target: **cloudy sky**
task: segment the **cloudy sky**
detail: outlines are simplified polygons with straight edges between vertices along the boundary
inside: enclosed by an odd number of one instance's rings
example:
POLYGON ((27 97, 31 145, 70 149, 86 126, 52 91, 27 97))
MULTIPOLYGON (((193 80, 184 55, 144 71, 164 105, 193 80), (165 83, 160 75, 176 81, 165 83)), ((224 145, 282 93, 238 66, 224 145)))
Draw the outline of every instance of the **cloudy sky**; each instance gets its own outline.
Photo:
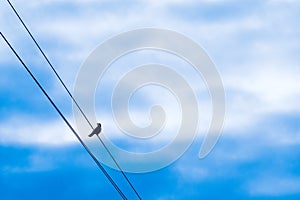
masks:
MULTIPOLYGON (((212 152, 203 159, 198 159, 198 152, 203 140, 204 133, 208 126, 210 113, 209 95, 202 80, 177 59, 162 52, 151 52, 129 55, 110 69, 102 81, 106 87, 97 89, 95 106, 98 121, 102 121, 107 134, 112 133, 111 140, 124 149, 139 152, 152 151, 168 143, 167 139, 173 137, 173 131, 178 128, 173 120, 181 120, 177 115, 180 111, 173 96, 160 88, 148 88, 137 94, 130 105, 133 121, 142 126, 149 123, 149 105, 158 104, 166 107, 168 122, 165 127, 167 137, 161 136, 159 142, 137 143, 129 136, 126 140, 115 132, 116 126, 111 118, 110 103, 100 99, 109 97, 122 72, 130 67, 152 62, 173 65, 176 70, 189 81, 197 96, 201 115, 199 119, 198 136, 182 157, 170 165, 154 172, 128 175, 133 184, 144 199, 300 199, 300 106, 298 100, 300 96, 300 57, 299 23, 300 3, 292 0, 246 1, 196 0, 102 1, 90 0, 86 1, 56 0, 29 1, 11 0, 38 41, 69 88, 73 90, 77 75, 83 62, 98 45, 117 34, 134 29, 148 27, 162 28, 176 31, 192 39, 204 48, 215 64, 223 80, 226 96, 226 117, 221 137, 212 152)), ((14 56, 2 39, 0 46, 0 199, 64 199, 68 198, 85 199, 118 199, 119 196, 45 98, 14 56)), ((13 45, 75 128, 72 109, 72 102, 53 74, 5 0, 0 2, 0 19, 1 31, 13 45)), ((134 195, 122 177, 120 173, 107 167, 109 172, 129 199, 135 199, 134 195)))

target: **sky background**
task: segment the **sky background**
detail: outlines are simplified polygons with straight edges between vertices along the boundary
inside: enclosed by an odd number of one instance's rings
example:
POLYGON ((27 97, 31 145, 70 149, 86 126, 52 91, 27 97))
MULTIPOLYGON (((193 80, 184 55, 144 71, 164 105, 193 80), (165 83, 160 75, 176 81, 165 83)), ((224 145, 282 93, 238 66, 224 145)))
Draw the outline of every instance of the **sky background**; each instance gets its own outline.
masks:
MULTIPOLYGON (((300 199, 300 107, 299 103, 300 93, 300 38, 300 2, 291 0, 257 1, 230 1, 214 0, 196 1, 192 0, 108 1, 85 1, 57 0, 29 1, 13 0, 12 2, 48 56, 68 87, 72 89, 81 65, 93 49, 102 42, 122 32, 145 27, 165 28, 177 31, 193 39, 205 49, 217 67, 223 80, 226 94, 226 118, 222 135, 212 152, 205 158, 201 160, 197 156, 207 124, 209 113, 209 97, 201 79, 195 78, 192 71, 177 68, 191 83, 196 90, 204 117, 200 118, 198 136, 185 154, 170 166, 154 172, 142 174, 127 174, 144 199, 300 199)), ((14 56, 2 39, 0 47, 0 199, 119 199, 118 195, 45 98, 14 56)), ((0 1, 0 23, 1 31, 13 45, 50 94, 69 120, 74 124, 71 101, 45 62, 8 5, 6 1, 0 1)), ((119 64, 133 64, 146 62, 152 58, 156 61, 167 61, 171 64, 176 63, 176 59, 167 59, 164 54, 158 55, 154 53, 146 56, 132 56, 124 60, 119 64)), ((161 100, 152 96, 161 90, 149 90, 138 95, 133 109, 146 112, 150 105, 141 103, 144 99, 161 100)), ((129 198, 134 200, 134 195, 119 173, 107 168, 129 198)), ((96 117, 112 126, 105 116, 110 110, 99 101, 95 108, 106 111, 96 117)), ((96 97, 111 93, 109 86, 104 91, 99 90, 96 97)), ((118 70, 113 71, 104 81, 118 76, 118 70)), ((118 145, 130 149, 135 145, 129 142, 118 145)), ((144 112, 133 114, 133 119, 140 119, 144 112)), ((144 118, 136 123, 145 124, 149 118, 144 118)), ((137 150, 142 151, 150 150, 148 146, 137 150)), ((169 104, 169 109, 177 105, 169 104)), ((167 102, 173 97, 166 97, 167 102)))

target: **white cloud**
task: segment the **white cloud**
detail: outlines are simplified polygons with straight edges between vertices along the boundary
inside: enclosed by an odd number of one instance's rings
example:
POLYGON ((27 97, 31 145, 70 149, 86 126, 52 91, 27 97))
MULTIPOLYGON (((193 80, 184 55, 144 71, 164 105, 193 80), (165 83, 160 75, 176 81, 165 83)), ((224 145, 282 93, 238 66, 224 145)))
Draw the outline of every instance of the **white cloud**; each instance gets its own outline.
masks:
POLYGON ((76 143, 74 142, 78 142, 73 134, 63 122, 62 120, 55 120, 49 121, 36 119, 29 116, 17 116, 19 117, 14 117, 1 122, 0 127, 0 143, 4 145, 24 145, 47 146, 57 146, 76 143))
POLYGON ((296 113, 300 111, 300 105, 297 103, 300 96, 300 87, 298 83, 300 71, 291 67, 276 67, 276 65, 267 64, 263 65, 249 69, 242 72, 240 70, 239 75, 233 72, 224 77, 225 87, 228 92, 227 128, 229 129, 251 127, 261 120, 275 113, 279 114, 282 113, 296 113))
MULTIPOLYGON (((100 42, 122 31, 145 26, 154 26, 173 29, 186 34, 198 42, 203 43, 220 70, 223 78, 227 94, 227 117, 224 131, 237 133, 246 127, 250 129, 256 126, 258 122, 276 113, 293 113, 299 111, 298 99, 300 90, 298 82, 300 73, 297 67, 299 63, 298 56, 281 54, 285 52, 297 51, 298 40, 293 37, 299 30, 295 20, 291 17, 295 11, 290 12, 285 8, 278 7, 279 2, 260 4, 262 8, 257 10, 253 9, 248 15, 227 19, 206 21, 206 19, 190 20, 181 17, 184 13, 173 13, 168 10, 170 5, 186 4, 186 1, 140 1, 129 4, 121 9, 116 9, 112 6, 106 8, 104 5, 111 5, 107 0, 99 12, 100 3, 92 1, 42 1, 29 3, 22 6, 23 1, 15 1, 14 4, 38 39, 44 42, 43 47, 53 60, 69 86, 73 84, 76 71, 89 52, 100 42), (60 10, 58 15, 54 15, 46 9, 50 6, 58 8, 65 3, 69 4, 76 8, 76 12, 60 10), (54 47, 63 42, 61 48, 54 47), (53 41, 58 43, 52 46, 53 41)), ((14 27, 8 26, 4 18, 19 25, 19 23, 8 9, 1 13, 0 23, 5 25, 5 30, 15 37, 27 34, 21 27, 18 32, 14 27)), ((47 141, 48 139, 37 137, 36 141, 47 141)), ((51 125, 43 124, 52 130, 58 132, 51 125)), ((1 55, 4 59, 6 54, 2 52, 6 48, 1 48, 1 55)), ((23 129, 29 132, 31 131, 25 123, 23 129)), ((13 137, 6 135, 6 140, 13 141, 13 137)), ((197 3, 195 1, 188 1, 189 6, 197 3)), ((11 132, 13 128, 6 126, 7 130, 11 132)), ((205 3, 216 3, 216 1, 207 1, 205 3)), ((149 98, 148 93, 144 97, 149 98)), ((6 4, 3 8, 8 8, 6 4)))

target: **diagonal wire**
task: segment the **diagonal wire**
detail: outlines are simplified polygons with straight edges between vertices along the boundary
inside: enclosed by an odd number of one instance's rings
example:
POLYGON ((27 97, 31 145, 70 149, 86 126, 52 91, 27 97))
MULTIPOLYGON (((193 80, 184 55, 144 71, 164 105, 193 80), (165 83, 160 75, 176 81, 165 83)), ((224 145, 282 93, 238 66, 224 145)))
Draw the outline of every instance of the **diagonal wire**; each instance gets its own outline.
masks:
POLYGON ((121 172, 124 177, 128 183, 134 191, 137 196, 140 200, 142 199, 141 197, 132 184, 122 169, 118 163, 115 159, 111 152, 105 144, 104 141, 100 138, 98 134, 96 134, 97 137, 104 147, 109 154, 112 159, 113 160, 115 164, 121 172))
MULTIPOLYGON (((65 89, 75 104, 76 106, 84 117, 85 119, 88 123, 90 127, 94 130, 94 128, 89 120, 77 102, 69 90, 66 86, 61 78, 55 69, 46 55, 38 43, 29 30, 20 16, 14 7, 9 0, 7 0, 8 3, 26 30, 43 56, 55 74, 58 79, 65 89)), ((106 150, 124 177, 137 196, 140 200, 142 199, 141 197, 133 185, 120 166, 114 157, 111 152, 107 147, 101 138, 97 135, 99 140, 106 150)))
POLYGON ((79 109, 81 113, 84 117, 92 129, 93 129, 93 127, 91 123, 88 119, 79 105, 69 90, 66 86, 65 84, 55 69, 46 55, 29 30, 20 16, 14 7, 9 0, 7 0, 7 1, 22 24, 32 39, 39 50, 42 54, 45 59, 63 86, 76 105, 78 109, 79 109))
POLYGON ((124 200, 127 200, 126 196, 124 194, 117 185, 112 178, 107 172, 95 156, 89 149, 82 140, 79 136, 78 134, 68 121, 64 116, 60 110, 53 101, 39 82, 35 77, 30 70, 26 65, 21 58, 14 49, 2 33, 0 31, 0 34, 9 47, 21 63, 26 70, 37 85, 49 101, 54 108, 70 129, 74 134, 81 144, 92 158, 99 168, 103 173, 116 190, 124 200))

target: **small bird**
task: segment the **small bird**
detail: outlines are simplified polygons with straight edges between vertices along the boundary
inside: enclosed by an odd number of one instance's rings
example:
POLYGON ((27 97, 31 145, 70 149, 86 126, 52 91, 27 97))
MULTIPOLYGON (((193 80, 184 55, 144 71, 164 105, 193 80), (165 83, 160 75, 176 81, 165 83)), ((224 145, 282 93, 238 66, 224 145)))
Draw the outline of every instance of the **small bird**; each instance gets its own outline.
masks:
POLYGON ((87 136, 91 137, 96 134, 97 135, 99 135, 100 131, 101 133, 102 128, 101 127, 101 123, 97 123, 97 127, 92 131, 92 133, 87 136))

